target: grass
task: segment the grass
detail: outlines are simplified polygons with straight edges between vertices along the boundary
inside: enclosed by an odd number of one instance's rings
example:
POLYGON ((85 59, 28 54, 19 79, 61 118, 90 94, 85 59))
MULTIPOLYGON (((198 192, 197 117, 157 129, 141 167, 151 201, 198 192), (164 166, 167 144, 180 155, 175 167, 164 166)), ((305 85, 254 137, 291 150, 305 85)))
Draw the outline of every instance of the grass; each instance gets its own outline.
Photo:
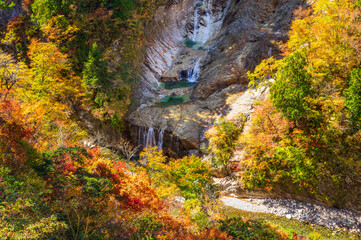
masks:
POLYGON ((171 96, 167 96, 159 101, 156 105, 158 107, 166 107, 174 105, 176 105, 188 102, 189 101, 189 97, 188 96, 178 95, 169 95, 171 96))
POLYGON ((171 81, 163 82, 161 83, 161 87, 168 90, 182 88, 187 88, 192 87, 197 83, 195 82, 189 82, 186 80, 182 80, 180 81, 171 81))
POLYGON ((361 235, 342 231, 340 230, 332 230, 328 228, 315 225, 307 223, 303 223, 292 219, 288 219, 284 217, 280 217, 272 214, 261 213, 257 213, 244 211, 230 207, 225 207, 223 211, 225 215, 229 218, 236 217, 241 217, 246 220, 250 219, 267 223, 278 231, 286 233, 289 238, 292 239, 294 233, 300 236, 307 236, 307 239, 320 240, 361 240, 361 235))

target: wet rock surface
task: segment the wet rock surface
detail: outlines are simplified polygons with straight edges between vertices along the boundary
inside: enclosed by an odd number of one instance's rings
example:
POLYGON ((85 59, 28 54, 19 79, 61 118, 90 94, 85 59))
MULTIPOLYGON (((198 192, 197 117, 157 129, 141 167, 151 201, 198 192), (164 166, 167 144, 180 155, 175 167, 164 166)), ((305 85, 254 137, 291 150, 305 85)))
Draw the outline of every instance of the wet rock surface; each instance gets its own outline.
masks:
POLYGON ((268 93, 264 88, 261 93, 247 88, 247 81, 246 72, 253 69, 262 60, 271 56, 279 58, 280 54, 279 46, 287 40, 289 27, 292 20, 294 10, 307 5, 307 0, 261 0, 257 1, 249 0, 238 1, 234 0, 205 0, 201 1, 187 0, 173 2, 167 6, 159 8, 155 15, 153 23, 147 27, 147 44, 137 96, 140 107, 128 115, 129 126, 138 126, 130 128, 133 143, 137 142, 137 127, 165 128, 166 135, 172 136, 181 146, 176 146, 172 143, 164 142, 164 150, 176 155, 176 149, 182 149, 182 155, 189 150, 201 150, 204 130, 211 125, 220 117, 231 119, 243 113, 247 118, 253 111, 253 103, 263 98, 268 93), (164 84, 176 86, 178 81, 184 81, 188 78, 193 84, 189 86, 178 84, 179 88, 171 89, 164 88, 164 84), (172 97, 177 98, 183 98, 183 101, 159 105, 164 99, 172 97))
POLYGON ((256 199, 249 198, 241 199, 230 197, 223 197, 222 201, 225 205, 246 211, 267 213, 271 213, 280 216, 286 217, 290 219, 295 219, 301 222, 307 222, 333 229, 345 228, 353 232, 361 232, 361 213, 343 209, 339 209, 310 203, 302 202, 290 199, 278 199, 274 198, 256 199))

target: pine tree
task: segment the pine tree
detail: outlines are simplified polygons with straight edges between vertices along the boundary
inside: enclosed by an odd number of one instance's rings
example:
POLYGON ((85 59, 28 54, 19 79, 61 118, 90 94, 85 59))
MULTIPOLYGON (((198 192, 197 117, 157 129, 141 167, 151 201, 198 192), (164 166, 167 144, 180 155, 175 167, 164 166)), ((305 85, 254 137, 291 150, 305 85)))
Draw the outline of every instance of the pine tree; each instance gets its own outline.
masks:
POLYGON ((107 71, 107 62, 103 58, 102 54, 98 47, 97 43, 94 43, 91 48, 89 52, 89 56, 87 61, 84 66, 83 75, 83 84, 86 89, 90 92, 96 93, 97 92, 101 92, 108 89, 110 86, 109 75, 107 71))

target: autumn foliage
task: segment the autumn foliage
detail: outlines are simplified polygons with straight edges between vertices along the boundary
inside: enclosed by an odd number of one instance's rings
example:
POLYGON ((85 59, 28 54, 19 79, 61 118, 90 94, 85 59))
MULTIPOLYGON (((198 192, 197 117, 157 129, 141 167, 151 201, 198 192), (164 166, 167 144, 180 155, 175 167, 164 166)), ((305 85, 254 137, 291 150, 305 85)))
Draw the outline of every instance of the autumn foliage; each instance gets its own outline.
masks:
POLYGON ((353 196, 360 194, 359 182, 360 168, 359 142, 360 105, 359 76, 360 52, 359 44, 360 22, 360 10, 359 2, 350 0, 334 1, 320 0, 315 2, 311 8, 296 10, 290 33, 290 38, 286 45, 285 58, 280 60, 270 59, 263 61, 253 73, 248 73, 253 85, 266 85, 270 87, 270 95, 268 100, 255 109, 250 130, 241 139, 246 154, 239 164, 243 169, 242 178, 248 188, 262 188, 278 192, 305 196, 341 206, 359 206, 359 200, 353 196), (274 78, 274 82, 268 80, 274 78))

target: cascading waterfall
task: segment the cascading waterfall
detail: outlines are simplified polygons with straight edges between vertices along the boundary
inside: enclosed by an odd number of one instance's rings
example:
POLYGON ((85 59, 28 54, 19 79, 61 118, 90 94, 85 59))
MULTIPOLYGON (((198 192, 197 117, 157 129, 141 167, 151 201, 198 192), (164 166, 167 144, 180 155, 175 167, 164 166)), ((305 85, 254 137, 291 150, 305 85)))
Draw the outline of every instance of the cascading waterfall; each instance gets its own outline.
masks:
MULTIPOLYGON (((208 49, 209 41, 215 33, 219 31, 226 14, 230 7, 231 0, 228 0, 226 5, 222 12, 218 12, 218 8, 214 8, 213 0, 203 0, 196 3, 194 10, 193 28, 193 32, 186 41, 190 41, 190 45, 185 45, 199 51, 204 51, 208 49)), ((145 147, 151 147, 156 146, 161 150, 164 146, 164 141, 165 129, 159 128, 147 127, 143 126, 138 128, 138 145, 145 147)), ((200 75, 202 57, 193 57, 190 68, 179 71, 179 80, 188 82, 189 86, 193 86, 198 82, 200 75)), ((167 149, 171 147, 174 152, 173 146, 180 147, 179 143, 173 143, 174 139, 170 133, 167 137, 166 145, 167 149)), ((198 56, 203 55, 193 52, 198 56)), ((151 122, 150 126, 154 126, 153 122, 151 122)))
POLYGON ((158 141, 157 145, 159 149, 162 149, 163 148, 164 136, 164 130, 162 127, 159 131, 158 137, 158 141))
POLYGON ((155 133, 153 128, 151 126, 148 130, 148 131, 146 139, 146 145, 145 143, 146 148, 155 146, 156 144, 155 133))
POLYGON ((198 31, 199 19, 199 11, 198 7, 196 7, 194 13, 194 23, 192 40, 195 41, 196 41, 198 31))
POLYGON ((194 67, 187 70, 187 75, 186 79, 187 81, 192 83, 197 82, 200 74, 200 59, 197 59, 195 62, 195 63, 194 67))
MULTIPOLYGON (((199 28, 200 21, 201 15, 200 17, 200 12, 199 10, 200 6, 204 5, 206 0, 201 3, 197 3, 194 12, 194 24, 193 30, 192 41, 197 42, 198 42, 203 45, 203 44, 207 42, 213 33, 214 28, 213 24, 212 15, 212 4, 213 6, 212 0, 209 0, 205 9, 204 24, 204 26, 202 26, 202 31, 200 31, 200 26, 199 28)), ((185 79, 190 83, 194 83, 198 81, 200 73, 200 63, 201 59, 199 58, 194 61, 194 65, 193 67, 188 69, 187 72, 185 79)))
POLYGON ((147 148, 150 147, 156 146, 160 149, 164 148, 163 147, 164 141, 164 135, 165 131, 163 128, 155 130, 153 127, 148 128, 140 126, 138 130, 138 145, 141 145, 147 148), (155 132, 158 131, 158 141, 157 141, 155 132))
POLYGON ((212 30, 210 26, 211 26, 211 16, 209 11, 207 10, 205 10, 205 27, 203 35, 202 44, 203 44, 208 41, 209 37, 210 37, 212 33, 211 29, 212 30))
POLYGON ((201 3, 197 3, 194 12, 193 34, 191 40, 198 43, 199 44, 203 44, 207 42, 212 35, 215 29, 215 20, 212 18, 213 14, 213 4, 212 0, 203 0, 201 3), (202 8, 204 12, 204 16, 200 16, 200 8, 202 8), (200 25, 202 18, 204 23, 205 24, 201 25, 200 25))

